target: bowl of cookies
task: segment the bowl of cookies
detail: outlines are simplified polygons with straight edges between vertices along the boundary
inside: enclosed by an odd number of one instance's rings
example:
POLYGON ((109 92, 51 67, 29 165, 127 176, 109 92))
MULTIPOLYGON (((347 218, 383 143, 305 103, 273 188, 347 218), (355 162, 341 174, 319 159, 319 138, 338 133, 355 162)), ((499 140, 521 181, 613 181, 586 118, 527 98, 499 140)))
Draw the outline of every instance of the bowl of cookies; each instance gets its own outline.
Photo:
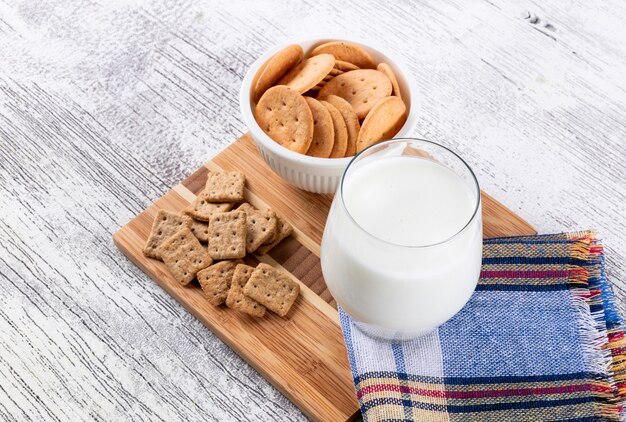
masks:
POLYGON ((405 66, 397 59, 371 46, 344 39, 317 39, 277 46, 270 49, 252 64, 243 81, 240 94, 240 106, 244 120, 261 155, 270 167, 283 178, 297 187, 314 193, 331 194, 335 192, 343 172, 352 158, 367 147, 384 140, 407 136, 415 126, 418 103, 416 90, 405 66))

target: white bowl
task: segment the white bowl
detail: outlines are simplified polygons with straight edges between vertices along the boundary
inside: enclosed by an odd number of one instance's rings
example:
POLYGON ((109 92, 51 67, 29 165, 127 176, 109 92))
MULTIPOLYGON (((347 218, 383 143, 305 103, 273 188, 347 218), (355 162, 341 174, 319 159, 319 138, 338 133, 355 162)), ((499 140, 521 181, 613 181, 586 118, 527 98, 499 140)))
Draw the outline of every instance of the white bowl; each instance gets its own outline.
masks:
POLYGON ((402 94, 403 99, 408 106, 408 114, 406 122, 395 136, 399 138, 406 137, 416 124, 418 103, 417 96, 417 91, 407 69, 398 59, 369 46, 350 40, 332 38, 334 39, 317 39, 288 43, 270 48, 254 62, 243 79, 240 95, 240 107, 244 120, 261 155, 270 167, 280 176, 297 187, 310 192, 324 194, 333 194, 339 184, 342 173, 353 157, 332 159, 312 157, 294 152, 282 146, 270 138, 261 128, 254 117, 251 83, 261 65, 277 52, 289 45, 295 43, 301 45, 306 55, 316 46, 322 43, 335 40, 346 41, 359 45, 370 53, 376 63, 384 62, 390 65, 398 81, 402 94))

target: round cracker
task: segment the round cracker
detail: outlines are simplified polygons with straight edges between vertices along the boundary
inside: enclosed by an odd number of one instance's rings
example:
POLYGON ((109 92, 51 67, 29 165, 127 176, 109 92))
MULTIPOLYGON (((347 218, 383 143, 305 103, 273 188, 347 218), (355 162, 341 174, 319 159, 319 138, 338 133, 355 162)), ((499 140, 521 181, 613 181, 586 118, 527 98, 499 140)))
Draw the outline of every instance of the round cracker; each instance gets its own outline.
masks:
POLYGON ((359 46, 348 42, 340 41, 335 41, 331 42, 325 43, 314 48, 310 55, 312 56, 316 56, 320 54, 331 54, 338 60, 348 62, 362 68, 374 69, 376 67, 373 58, 366 50, 359 46))
POLYGON ((333 68, 335 60, 333 56, 329 54, 322 54, 317 56, 308 58, 295 67, 284 76, 278 83, 280 85, 285 85, 301 93, 304 93, 322 81, 324 77, 328 75, 333 68))
POLYGON ((326 83, 319 93, 320 97, 324 97, 330 95, 336 95, 345 99, 352 107, 354 111, 360 119, 364 118, 375 104, 380 100, 390 95, 392 90, 392 86, 390 80, 382 73, 376 70, 366 69, 359 69, 357 70, 349 71, 334 77, 326 83))
POLYGON ((268 61, 263 64, 257 73, 258 77, 252 85, 254 92, 253 98, 256 103, 264 92, 272 86, 291 69, 302 60, 304 54, 301 45, 293 44, 288 46, 271 57, 268 61))
POLYGON ((359 133, 356 147, 357 153, 370 146, 382 140, 387 140, 392 138, 400 129, 406 120, 406 104, 398 97, 394 96, 390 96, 379 101, 372 109, 365 119, 359 133))
POLYGON ((313 117, 305 99, 296 91, 288 87, 280 85, 268 89, 261 97, 255 109, 255 117, 262 130, 275 141, 287 149, 304 154, 308 150, 313 138, 313 117))
POLYGON ((346 152, 348 139, 347 127, 342 115, 335 106, 328 102, 323 100, 318 101, 325 107, 327 108, 330 113, 334 130, 334 143, 329 158, 343 158, 346 152))
POLYGON ((344 72, 359 69, 359 67, 352 63, 336 59, 335 63, 335 67, 336 69, 344 71, 344 72))
POLYGON ((322 158, 328 158, 332 152, 335 136, 333 122, 331 115, 328 109, 318 101, 310 97, 304 97, 312 113, 314 126, 313 139, 306 154, 310 156, 322 158))
POLYGON ((392 85, 392 91, 393 95, 398 96, 396 97, 402 98, 400 88, 397 79, 390 66, 386 63, 380 63, 377 68, 377 70, 385 74, 389 79, 392 85))
POLYGON ((347 143, 345 157, 350 157, 356 154, 356 144, 360 128, 359 119, 349 103, 342 98, 334 95, 330 95, 322 99, 325 101, 333 105, 341 114, 346 125, 347 133, 347 143))

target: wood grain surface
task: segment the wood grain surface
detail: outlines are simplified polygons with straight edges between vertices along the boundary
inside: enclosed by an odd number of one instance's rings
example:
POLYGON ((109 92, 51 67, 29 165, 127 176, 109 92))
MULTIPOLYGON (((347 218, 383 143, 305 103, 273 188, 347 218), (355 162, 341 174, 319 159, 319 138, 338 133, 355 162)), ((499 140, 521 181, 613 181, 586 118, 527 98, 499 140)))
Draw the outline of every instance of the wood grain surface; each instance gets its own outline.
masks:
POLYGON ((626 311, 626 63, 625 2, 615 0, 494 2, 489 0, 398 2, 361 1, 348 4, 329 0, 288 2, 199 1, 105 2, 57 0, 38 2, 0 0, 0 420, 161 420, 165 421, 306 420, 299 410, 114 247, 111 234, 246 131, 238 107, 238 88, 249 64, 269 46, 291 39, 340 34, 380 44, 405 60, 421 93, 421 115, 414 135, 442 143, 460 153, 470 163, 484 189, 544 233, 584 229, 598 229, 606 247, 608 273, 622 312, 626 311))
MULTIPOLYGON (((284 394, 308 416, 317 421, 345 421, 354 419, 359 411, 335 302, 327 288, 320 265, 320 244, 332 197, 308 193, 293 187, 276 175, 263 160, 250 136, 246 134, 207 163, 116 232, 113 238, 116 245, 126 256, 284 394), (162 262, 145 257, 142 251, 150 233, 155 217, 160 209, 181 213, 204 188, 209 170, 218 171, 242 171, 246 176, 245 200, 260 209, 272 208, 293 226, 295 233, 266 255, 245 257, 248 264, 255 266, 262 261, 289 274, 301 287, 301 294, 285 319, 270 312, 263 318, 253 318, 222 306, 216 307, 209 304, 198 284, 182 286, 169 272, 162 262)), ((483 232, 486 237, 528 235, 537 233, 530 225, 488 195, 483 194, 483 232)))

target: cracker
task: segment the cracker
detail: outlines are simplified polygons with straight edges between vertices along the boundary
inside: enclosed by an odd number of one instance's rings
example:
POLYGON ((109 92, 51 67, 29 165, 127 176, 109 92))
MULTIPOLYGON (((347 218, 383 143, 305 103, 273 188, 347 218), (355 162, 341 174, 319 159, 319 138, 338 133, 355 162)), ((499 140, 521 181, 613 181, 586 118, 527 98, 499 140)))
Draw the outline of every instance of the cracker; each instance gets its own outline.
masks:
POLYGON ((195 199, 183 212, 200 221, 208 222, 211 215, 216 212, 227 212, 232 208, 233 204, 228 202, 224 203, 213 203, 208 201, 205 195, 205 191, 201 191, 195 199))
POLYGON ((296 91, 286 86, 276 86, 267 90, 263 95, 256 106, 255 113, 256 120, 263 131, 276 142, 286 148, 302 154, 306 153, 312 141, 313 135, 313 118, 310 110, 303 96, 296 91))
POLYGON ((318 95, 322 98, 329 95, 336 95, 345 99, 352 107, 359 119, 364 118, 375 104, 381 99, 390 95, 392 91, 392 86, 390 80, 381 72, 369 69, 360 69, 343 73, 328 81, 320 91, 318 95))
POLYGON ((333 122, 331 115, 328 109, 322 105, 319 101, 310 97, 304 97, 311 110, 313 118, 314 126, 313 140, 306 154, 310 156, 322 158, 328 158, 332 152, 335 136, 333 122))
POLYGON ((332 54, 336 59, 344 62, 348 62, 360 68, 367 68, 371 69, 375 68, 375 63, 371 55, 363 48, 355 44, 343 41, 332 41, 320 45, 313 49, 310 55, 315 56, 322 54, 332 54))
POLYGON ((366 117, 360 130, 357 142, 357 153, 368 147, 382 140, 387 140, 392 138, 400 129, 406 120, 406 106, 401 98, 395 96, 391 96, 379 101, 366 117))
POLYGON ((193 220, 192 224, 190 228, 195 237, 201 242, 206 243, 208 242, 208 223, 203 221, 193 220))
POLYGON ((189 228, 185 228, 177 232, 162 244, 160 251, 164 262, 173 276, 182 285, 186 285, 193 280, 198 272, 212 264, 211 257, 193 234, 189 228))
POLYGON ((330 95, 323 98, 323 100, 333 105, 341 114, 346 125, 348 136, 345 157, 350 157, 356 155, 356 144, 360 127, 359 119, 349 103, 342 98, 334 95, 330 95))
POLYGON ((209 221, 209 251, 213 259, 230 259, 243 258, 246 253, 246 214, 242 211, 231 211, 229 212, 212 214, 209 221))
POLYGON ((158 248, 171 236, 181 229, 186 227, 189 228, 192 224, 192 219, 188 216, 183 214, 179 214, 164 210, 159 210, 153 222, 151 231, 143 251, 144 255, 151 258, 161 259, 161 255, 158 248))
POLYGON ((226 300, 226 305, 230 308, 243 312, 256 317, 263 317, 266 311, 265 307, 256 301, 246 296, 243 292, 243 288, 251 276, 255 268, 244 264, 240 264, 236 266, 231 282, 231 285, 226 300))
POLYGON ((352 63, 336 59, 335 62, 335 69, 341 70, 345 72, 359 69, 359 67, 352 63))
POLYGON ((329 158, 344 158, 347 148, 348 136, 346 124, 341 114, 338 109, 328 102, 322 100, 320 102, 330 113, 332 120, 334 131, 334 141, 332 150, 330 154, 329 158))
POLYGON ((277 214, 277 234, 271 243, 265 244, 259 247, 255 252, 256 254, 261 255, 266 254, 283 240, 292 234, 294 228, 284 218, 277 214))
POLYGON ((245 175, 239 171, 218 172, 212 171, 208 171, 206 186, 201 195, 210 203, 238 202, 242 201, 244 197, 245 175))
POLYGON ((377 66, 377 70, 385 74, 389 79, 392 85, 392 94, 402 99, 402 97, 398 81, 391 67, 386 63, 381 63, 377 66))
POLYGON ((249 254, 255 251, 266 242, 274 238, 277 232, 277 222, 276 213, 271 210, 257 210, 248 203, 244 203, 237 209, 246 213, 246 227, 247 229, 246 250, 249 254))
POLYGON ((269 265, 261 262, 256 268, 243 289, 244 294, 263 305, 280 316, 285 316, 289 311, 296 299, 300 291, 300 285, 281 270, 276 269, 269 265))
POLYGON ((302 94, 315 86, 326 76, 330 73, 334 66, 335 58, 329 54, 321 54, 316 56, 308 58, 295 67, 284 76, 278 83, 278 85, 285 85, 302 94))
POLYGON ((231 285, 231 281, 236 267, 242 261, 221 261, 206 268, 198 272, 197 277, 207 300, 214 306, 218 306, 225 302, 231 285))
POLYGON ((259 69, 258 78, 253 85, 253 99, 256 103, 264 92, 271 87, 291 69, 303 59, 303 50, 301 46, 293 43, 277 53, 273 56, 259 69))

